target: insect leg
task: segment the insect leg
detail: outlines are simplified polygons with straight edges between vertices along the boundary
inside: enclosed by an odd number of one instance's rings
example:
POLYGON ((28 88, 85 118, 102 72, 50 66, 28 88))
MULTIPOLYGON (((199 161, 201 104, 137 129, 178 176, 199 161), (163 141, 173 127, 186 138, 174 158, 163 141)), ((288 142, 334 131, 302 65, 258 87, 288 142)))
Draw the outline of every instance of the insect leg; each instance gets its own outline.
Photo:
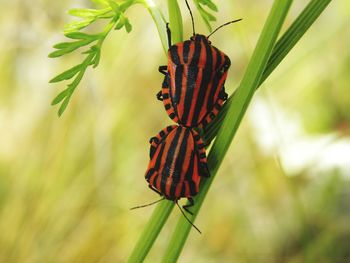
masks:
POLYGON ((209 123, 216 117, 220 110, 221 110, 222 106, 227 99, 228 98, 228 94, 225 91, 224 87, 223 87, 219 94, 218 98, 215 103, 213 108, 205 117, 199 126, 201 127, 201 128, 206 126, 209 123))
POLYGON ((162 90, 158 92, 156 96, 158 100, 163 101, 164 97, 163 95, 166 93, 165 97, 169 96, 168 88, 169 86, 169 76, 167 72, 165 71, 167 68, 167 66, 160 66, 159 68, 159 72, 163 74, 165 74, 165 76, 164 80, 162 84, 162 90))
POLYGON ((188 198, 189 204, 184 205, 182 206, 185 211, 190 214, 193 215, 193 214, 188 208, 193 206, 194 205, 194 201, 193 198, 190 197, 188 198))
MULTIPOLYGON (((175 122, 179 123, 179 118, 176 109, 173 104, 171 97, 170 90, 169 85, 170 87, 170 77, 168 72, 164 79, 162 86, 161 94, 161 98, 163 101, 164 107, 169 117, 175 122)), ((158 96, 156 97, 159 99, 158 97, 158 96)))
POLYGON ((223 87, 219 94, 219 98, 224 101, 226 101, 228 97, 228 95, 225 91, 225 87, 223 85, 223 87))
POLYGON ((162 138, 163 138, 167 135, 174 129, 179 126, 175 125, 170 125, 163 129, 155 136, 150 138, 149 142, 152 146, 157 147, 157 145, 161 142, 162 138))
POLYGON ((157 100, 162 101, 163 101, 163 98, 162 91, 160 91, 156 94, 157 100))
POLYGON ((207 165, 207 160, 206 156, 205 145, 202 139, 199 134, 195 131, 193 130, 194 137, 198 152, 197 151, 199 161, 199 165, 201 170, 200 176, 207 177, 211 176, 210 175, 207 165))
POLYGON ((161 65, 163 66, 159 66, 158 71, 164 75, 167 75, 167 65, 161 65))
POLYGON ((157 148, 160 143, 164 137, 168 134, 174 129, 178 126, 174 125, 170 125, 172 126, 168 126, 162 130, 155 136, 150 138, 149 143, 151 144, 150 149, 150 159, 152 159, 157 148))
POLYGON ((163 194, 161 193, 156 189, 152 186, 150 185, 148 185, 149 188, 161 196, 163 196, 163 194))

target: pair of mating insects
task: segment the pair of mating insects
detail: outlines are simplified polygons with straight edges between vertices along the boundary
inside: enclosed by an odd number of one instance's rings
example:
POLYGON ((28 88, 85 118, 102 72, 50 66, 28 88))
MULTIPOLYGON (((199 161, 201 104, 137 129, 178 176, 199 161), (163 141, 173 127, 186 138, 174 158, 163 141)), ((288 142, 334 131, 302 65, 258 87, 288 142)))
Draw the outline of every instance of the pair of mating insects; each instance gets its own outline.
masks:
POLYGON ((164 197, 153 204, 164 199, 173 200, 179 207, 186 219, 200 232, 185 215, 178 204, 180 197, 189 199, 189 204, 183 206, 184 211, 193 214, 187 209, 194 204, 192 197, 198 193, 201 177, 209 177, 204 143, 195 128, 203 128, 217 115, 227 97, 224 86, 228 70, 231 64, 229 57, 212 45, 208 38, 221 27, 242 20, 240 19, 231 21, 219 27, 208 36, 201 35, 195 33, 192 13, 186 0, 192 19, 193 35, 189 40, 171 45, 171 32, 167 23, 168 49, 168 66, 159 66, 159 72, 165 75, 161 90, 157 95, 158 100, 162 101, 169 117, 179 125, 170 125, 150 139, 150 160, 145 177, 151 189, 164 197))

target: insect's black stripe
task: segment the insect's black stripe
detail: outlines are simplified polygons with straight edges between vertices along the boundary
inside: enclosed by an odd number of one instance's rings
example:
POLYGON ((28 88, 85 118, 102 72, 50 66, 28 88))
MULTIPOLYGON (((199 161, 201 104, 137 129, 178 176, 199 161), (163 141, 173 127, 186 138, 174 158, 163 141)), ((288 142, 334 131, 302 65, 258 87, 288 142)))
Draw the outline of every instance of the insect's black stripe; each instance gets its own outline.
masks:
POLYGON ((193 196, 197 194, 195 182, 194 184, 194 181, 189 181, 189 183, 190 195, 193 196))
POLYGON ((187 64, 188 63, 189 53, 191 41, 185 41, 183 44, 183 59, 185 64, 187 64))
POLYGON ((152 159, 154 155, 157 148, 151 145, 150 148, 150 152, 149 153, 150 159, 152 159))
POLYGON ((216 54, 217 58, 217 61, 215 67, 216 70, 218 71, 214 73, 214 78, 212 81, 212 85, 206 107, 207 108, 207 112, 209 112, 213 109, 215 101, 213 99, 218 88, 222 88, 220 87, 218 87, 221 77, 222 77, 220 73, 218 72, 221 67, 222 61, 222 59, 220 51, 216 48, 215 49, 216 54))
MULTIPOLYGON (((175 72, 175 94, 172 98, 172 102, 174 107, 176 108, 178 104, 181 97, 181 93, 183 82, 182 84, 182 79, 184 68, 182 65, 180 65, 176 67, 175 72)), ((172 93, 169 94, 172 95, 172 93)))
POLYGON ((184 169, 183 165, 185 161, 188 143, 188 138, 190 134, 189 130, 185 128, 182 128, 184 135, 182 141, 178 143, 181 143, 180 148, 175 164, 174 169, 175 173, 173 173, 172 182, 170 190, 170 195, 171 197, 175 197, 175 193, 177 185, 181 181, 181 177, 184 169))
MULTIPOLYGON (((194 52, 192 58, 192 59, 188 68, 189 70, 187 77, 186 91, 185 96, 184 105, 184 109, 190 109, 191 107, 193 96, 195 86, 197 78, 198 78, 198 70, 199 72, 198 66, 200 55, 201 47, 201 43, 200 41, 191 42, 191 44, 194 45, 194 52)), ((181 119, 183 123, 187 123, 189 112, 189 110, 185 110, 181 119)))
POLYGON ((189 166, 185 176, 185 180, 187 181, 191 181, 193 180, 194 166, 195 156, 195 152, 193 148, 191 151, 189 166))
MULTIPOLYGON (((218 75, 213 79, 211 92, 210 94, 211 98, 214 98, 215 92, 216 91, 219 89, 223 88, 222 87, 218 87, 221 80, 223 76, 222 75, 218 75)), ((214 103, 217 101, 213 101, 213 99, 209 100, 208 99, 207 106, 207 110, 208 114, 214 107, 214 103)))
MULTIPOLYGON (((167 89, 169 87, 169 83, 170 77, 168 72, 167 75, 165 75, 162 85, 163 90, 164 89, 167 89)), ((164 97, 163 98, 164 100, 164 97)))
POLYGON ((166 183, 167 179, 173 171, 171 171, 171 165, 173 161, 176 148, 179 142, 179 138, 182 131, 183 130, 179 127, 176 131, 175 135, 169 147, 167 152, 163 154, 165 154, 166 160, 163 169, 161 173, 162 178, 161 181, 161 192, 164 193, 166 192, 166 183))
POLYGON ((215 69, 217 69, 217 70, 221 67, 222 59, 220 51, 216 48, 214 46, 214 49, 216 53, 217 60, 216 62, 215 69))
POLYGON ((156 188, 158 177, 161 175, 158 173, 156 173, 155 177, 154 177, 152 186, 156 189, 158 190, 157 187, 156 188))
POLYGON ((175 199, 176 199, 175 192, 176 192, 176 188, 178 184, 174 183, 174 182, 173 180, 170 188, 170 192, 169 194, 170 198, 175 199))
POLYGON ((220 110, 221 110, 222 106, 220 104, 216 104, 214 105, 215 109, 220 110))
MULTIPOLYGON (((205 66, 203 70, 203 76, 201 82, 197 99, 195 101, 196 103, 194 113, 191 122, 192 125, 196 126, 199 116, 201 110, 204 105, 203 105, 205 97, 206 92, 208 87, 208 83, 210 83, 212 74, 213 60, 211 49, 210 45, 208 43, 204 43, 204 46, 206 50, 205 52, 206 54, 206 61, 205 66)), ((213 97, 209 97, 208 102, 211 98, 213 97)))
POLYGON ((148 182, 151 176, 154 172, 155 171, 154 168, 150 168, 147 172, 145 176, 145 177, 148 182))
POLYGON ((188 143, 188 138, 190 134, 190 131, 186 128, 182 128, 184 135, 182 141, 179 143, 181 143, 180 148, 174 168, 175 171, 179 171, 179 173, 174 174, 173 178, 173 182, 177 183, 178 182, 179 182, 181 178, 181 174, 183 169, 184 160, 185 160, 188 143))
POLYGON ((175 45, 173 46, 169 49, 169 54, 170 52, 171 59, 174 64, 179 65, 180 63, 180 61, 178 51, 178 47, 175 45))
POLYGON ((184 197, 185 196, 186 186, 185 188, 185 184, 184 181, 181 185, 181 190, 180 197, 184 197))
POLYGON ((191 44, 195 46, 193 56, 192 54, 192 59, 190 65, 191 67, 195 67, 198 66, 199 61, 200 57, 201 47, 201 41, 200 39, 196 39, 196 41, 191 41, 191 44))
POLYGON ((206 158, 206 156, 205 152, 203 152, 199 154, 199 157, 202 159, 206 158))
POLYGON ((166 128, 168 133, 170 133, 175 127, 171 125, 172 126, 167 126, 166 128))
POLYGON ((161 148, 157 156, 156 163, 155 161, 154 169, 157 171, 159 171, 160 166, 162 157, 163 155, 164 150, 165 146, 165 142, 163 140, 163 143, 157 147, 161 147, 161 148))

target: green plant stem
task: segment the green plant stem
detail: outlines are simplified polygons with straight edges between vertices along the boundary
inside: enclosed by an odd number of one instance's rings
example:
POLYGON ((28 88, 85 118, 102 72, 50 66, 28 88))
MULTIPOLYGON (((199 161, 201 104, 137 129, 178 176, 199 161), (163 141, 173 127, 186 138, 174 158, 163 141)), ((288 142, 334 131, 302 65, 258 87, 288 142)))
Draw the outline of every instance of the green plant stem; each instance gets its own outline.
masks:
MULTIPOLYGON (((275 0, 252 56, 244 76, 234 98, 229 106, 227 114, 219 131, 216 139, 208 157, 208 166, 212 177, 202 182, 201 190, 195 199, 195 205, 192 210, 193 214, 189 219, 194 220, 197 215, 212 182, 237 130, 262 76, 263 72, 273 48, 292 1, 293 0, 275 0)), ((163 262, 176 262, 182 250, 191 229, 191 225, 182 217, 178 221, 176 228, 164 255, 163 262)))
MULTIPOLYGON (((265 81, 272 72, 280 63, 286 56, 316 20, 332 0, 312 0, 305 8, 293 23, 278 41, 275 46, 272 54, 268 62, 261 79, 258 87, 265 81)), ((204 139, 207 143, 213 140, 221 126, 222 121, 226 115, 228 107, 235 94, 235 92, 228 100, 224 105, 222 109, 219 113, 217 117, 207 126, 204 133, 205 135, 204 139)))
MULTIPOLYGON (((269 61, 260 80, 260 85, 280 63, 308 29, 324 10, 331 1, 332 0, 312 0, 293 23, 280 39, 273 49, 273 54, 270 56, 269 61)), ((156 207, 132 253, 128 262, 141 262, 146 256, 161 229, 165 223, 165 220, 160 220, 160 218, 168 217, 174 206, 174 203, 170 202, 164 202, 156 207), (146 232, 153 237, 148 239, 146 232), (157 227, 151 222, 158 222, 157 227), (155 229, 157 229, 157 234, 154 233, 155 229)), ((226 116, 227 110, 230 103, 236 95, 231 97, 220 112, 218 117, 209 125, 209 129, 205 129, 205 137, 211 140, 215 137, 222 123, 223 118, 226 116)), ((201 186, 201 192, 195 199, 197 205, 194 207, 196 216, 209 188, 213 180, 212 176, 206 183, 201 186)), ((164 31, 163 35, 158 29, 165 51, 167 48, 167 43, 165 25, 161 20, 154 20, 158 28, 164 27, 164 31)), ((178 231, 180 222, 190 230, 188 223, 180 219, 177 228, 178 231)), ((210 153, 208 157, 209 166, 212 167, 211 158, 212 153, 210 153)))
MULTIPOLYGON (((165 200, 157 205, 152 215, 144 229, 129 258, 127 262, 142 262, 148 253, 174 207, 175 203, 171 201, 165 200)), ((176 1, 168 0, 169 8, 169 17, 171 17, 170 22, 171 20, 173 24, 172 31, 172 37, 178 42, 182 41, 182 34, 183 30, 182 25, 182 21, 177 21, 182 18, 176 1)), ((154 6, 147 6, 148 10, 150 11, 155 23, 156 23, 160 37, 162 40, 163 47, 166 52, 168 48, 166 30, 166 25, 163 20, 157 19, 154 18, 154 13, 157 13, 156 17, 160 17, 160 11, 154 6), (164 28, 165 35, 161 29, 160 31, 159 28, 164 28)), ((153 1, 145 0, 149 3, 153 1)))
POLYGON ((169 26, 171 30, 172 34, 172 44, 174 44, 182 41, 183 39, 183 25, 182 18, 179 6, 178 5, 177 0, 167 0, 168 4, 169 22, 169 26))
POLYGON ((158 235, 166 221, 174 206, 174 202, 170 201, 163 201, 158 204, 153 213, 147 224, 144 228, 144 230, 139 239, 133 251, 128 260, 129 263, 134 262, 142 262, 148 253, 158 235))
POLYGON ((159 9, 156 5, 153 0, 143 0, 142 4, 145 6, 151 15, 153 19, 153 20, 156 25, 159 35, 165 54, 167 53, 168 47, 167 37, 166 28, 166 21, 163 15, 159 9))
POLYGON ((104 41, 110 32, 114 27, 116 23, 116 22, 112 20, 112 21, 109 22, 106 26, 102 34, 101 33, 101 37, 96 44, 97 47, 101 48, 102 45, 104 41))

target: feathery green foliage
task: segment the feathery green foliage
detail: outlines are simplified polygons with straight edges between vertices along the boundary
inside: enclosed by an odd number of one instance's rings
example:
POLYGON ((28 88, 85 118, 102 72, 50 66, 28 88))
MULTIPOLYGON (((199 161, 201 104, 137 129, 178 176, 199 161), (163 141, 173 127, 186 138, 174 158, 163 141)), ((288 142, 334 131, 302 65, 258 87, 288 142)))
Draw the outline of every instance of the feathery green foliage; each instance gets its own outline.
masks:
POLYGON ((209 31, 212 31, 212 27, 211 27, 210 23, 216 21, 216 17, 215 16, 212 12, 217 12, 218 10, 217 6, 210 0, 193 0, 194 3, 201 16, 207 27, 209 31))
MULTIPOLYGON (((57 49, 49 54, 49 58, 56 58, 70 53, 79 49, 86 48, 82 53, 87 57, 79 64, 74 66, 51 79, 50 84, 67 80, 73 80, 67 86, 67 88, 58 94, 52 101, 52 105, 60 104, 58 115, 61 116, 67 107, 72 96, 75 90, 81 81, 88 67, 91 66, 94 68, 98 66, 101 55, 101 48, 104 41, 112 29, 119 30, 123 28, 129 33, 133 28, 125 12, 132 6, 136 4, 141 4, 147 8, 151 15, 157 27, 165 53, 167 50, 167 41, 164 16, 155 3, 151 0, 125 0, 120 2, 116 2, 112 0, 95 0, 95 4, 103 8, 100 9, 87 9, 79 8, 68 10, 70 15, 80 18, 80 20, 71 22, 64 26, 64 35, 73 41, 57 43, 52 47, 57 49), (108 22, 104 29, 100 33, 94 34, 89 34, 81 31, 87 29, 87 27, 99 20, 107 20, 108 22)), ((178 42, 183 37, 181 13, 176 0, 168 0, 170 25, 174 32, 173 39, 178 42), (179 29, 175 31, 175 27, 179 29)), ((207 6, 210 9, 216 11, 216 6, 209 0, 195 0, 195 4, 209 29, 210 27, 210 22, 215 20, 214 16, 205 10, 203 6, 207 6)))
POLYGON ((53 83, 72 79, 72 82, 68 84, 66 89, 59 93, 52 102, 52 106, 61 103, 58 111, 58 115, 61 116, 67 107, 72 95, 82 79, 86 70, 90 65, 94 68, 98 66, 101 54, 101 47, 105 39, 112 29, 119 30, 123 28, 128 32, 132 31, 132 27, 125 13, 125 12, 129 7, 138 2, 133 0, 129 0, 119 3, 109 0, 97 0, 96 3, 104 8, 100 9, 71 9, 68 13, 73 16, 81 18, 79 21, 74 21, 66 25, 64 29, 64 35, 68 38, 75 41, 59 43, 53 46, 56 50, 49 54, 49 58, 56 58, 70 53, 81 48, 86 48, 86 50, 82 52, 86 57, 80 64, 76 65, 60 74, 49 81, 53 83), (89 34, 80 31, 99 20, 110 20, 102 31, 102 32, 95 34, 89 34))

